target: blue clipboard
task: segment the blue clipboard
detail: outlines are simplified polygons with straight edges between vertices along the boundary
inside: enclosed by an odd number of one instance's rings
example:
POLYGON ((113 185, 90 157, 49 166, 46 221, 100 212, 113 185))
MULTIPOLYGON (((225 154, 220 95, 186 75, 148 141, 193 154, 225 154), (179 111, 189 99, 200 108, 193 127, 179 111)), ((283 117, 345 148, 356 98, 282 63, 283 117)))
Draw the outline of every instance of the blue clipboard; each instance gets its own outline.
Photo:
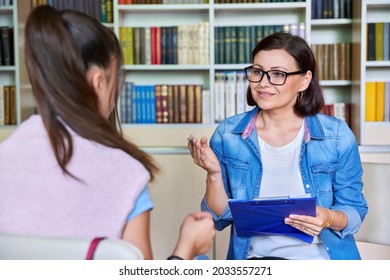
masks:
POLYGON ((233 222, 237 235, 242 237, 246 237, 266 235, 285 235, 297 238, 311 244, 313 237, 291 226, 284 223, 284 219, 291 214, 297 214, 315 216, 316 212, 316 199, 312 197, 301 197, 299 198, 277 198, 253 200, 245 200, 229 199, 228 202, 233 218, 233 222))

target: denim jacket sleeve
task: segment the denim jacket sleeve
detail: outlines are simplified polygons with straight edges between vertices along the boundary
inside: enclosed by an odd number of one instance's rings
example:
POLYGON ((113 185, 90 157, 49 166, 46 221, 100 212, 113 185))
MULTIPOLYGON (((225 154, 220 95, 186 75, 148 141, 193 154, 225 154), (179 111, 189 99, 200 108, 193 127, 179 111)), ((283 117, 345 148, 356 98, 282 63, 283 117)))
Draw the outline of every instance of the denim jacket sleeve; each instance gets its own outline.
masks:
MULTIPOLYGON (((224 184, 225 191, 230 199, 231 195, 226 186, 228 186, 226 179, 226 170, 223 164, 222 158, 223 152, 223 144, 222 137, 224 129, 224 123, 221 123, 217 128, 213 134, 210 140, 210 146, 216 155, 221 166, 222 175, 224 184)), ((208 206, 204 197, 201 204, 201 210, 210 212, 215 222, 215 228, 221 231, 232 223, 232 217, 229 206, 227 206, 221 215, 217 216, 208 206)))
POLYGON ((365 200, 363 191, 362 174, 363 173, 360 156, 355 137, 345 122, 341 122, 339 129, 338 147, 339 157, 339 162, 337 171, 335 174, 333 182, 334 202, 331 208, 334 210, 339 210, 345 213, 348 219, 347 225, 340 233, 341 237, 356 233, 360 227, 362 222, 364 219, 368 209, 366 200, 365 200))
POLYGON ((307 144, 307 157, 310 158, 310 176, 315 188, 315 196, 317 197, 319 205, 328 208, 341 211, 347 216, 348 222, 346 227, 340 232, 334 231, 341 238, 357 232, 367 212, 367 204, 363 194, 362 172, 362 167, 357 143, 354 135, 346 123, 338 119, 327 116, 320 115, 309 118, 310 134, 310 140, 307 144))

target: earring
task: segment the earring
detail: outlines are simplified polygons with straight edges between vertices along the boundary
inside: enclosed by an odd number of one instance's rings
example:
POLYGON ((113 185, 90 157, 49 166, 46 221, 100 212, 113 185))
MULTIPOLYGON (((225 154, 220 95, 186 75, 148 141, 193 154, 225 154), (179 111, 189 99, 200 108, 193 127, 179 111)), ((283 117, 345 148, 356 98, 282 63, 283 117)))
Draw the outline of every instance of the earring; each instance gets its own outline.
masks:
POLYGON ((298 93, 298 101, 297 99, 298 103, 301 99, 304 93, 303 91, 302 91, 298 93))

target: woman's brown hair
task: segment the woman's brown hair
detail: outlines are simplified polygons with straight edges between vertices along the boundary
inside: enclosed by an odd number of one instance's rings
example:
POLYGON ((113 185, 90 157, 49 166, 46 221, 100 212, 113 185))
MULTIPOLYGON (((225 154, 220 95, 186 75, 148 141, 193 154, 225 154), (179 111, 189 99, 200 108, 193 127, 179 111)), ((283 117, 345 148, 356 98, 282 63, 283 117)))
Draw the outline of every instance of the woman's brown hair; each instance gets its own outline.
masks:
POLYGON ((98 98, 92 86, 87 82, 86 75, 91 66, 95 65, 103 69, 109 69, 116 59, 118 66, 118 77, 109 77, 117 80, 117 84, 115 100, 117 101, 123 82, 122 64, 123 60, 120 45, 114 33, 95 19, 85 14, 75 11, 57 11, 50 6, 44 5, 34 9, 29 16, 26 23, 25 38, 25 50, 26 66, 39 112, 42 118, 50 140, 51 145, 58 163, 64 172, 73 177, 66 168, 73 154, 73 147, 72 138, 66 126, 70 128, 80 136, 106 146, 122 150, 143 164, 150 174, 152 181, 158 168, 151 156, 123 137, 117 118, 117 111, 116 106, 113 113, 116 117, 110 119, 115 121, 109 121, 99 113, 98 98))

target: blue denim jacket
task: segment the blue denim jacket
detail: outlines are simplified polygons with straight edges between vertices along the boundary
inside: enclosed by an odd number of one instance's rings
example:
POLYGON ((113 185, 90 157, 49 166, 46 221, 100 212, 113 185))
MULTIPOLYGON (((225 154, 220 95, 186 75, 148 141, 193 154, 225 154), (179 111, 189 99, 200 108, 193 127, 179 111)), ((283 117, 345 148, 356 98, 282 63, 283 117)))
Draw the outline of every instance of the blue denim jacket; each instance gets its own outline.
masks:
MULTIPOLYGON (((358 230, 368 210, 367 204, 363 194, 362 171, 360 156, 355 136, 344 121, 321 114, 305 117, 305 134, 301 149, 300 168, 305 191, 317 199, 317 205, 344 212, 348 219, 348 225, 341 231, 336 231, 326 228, 321 231, 320 235, 328 253, 331 259, 361 259, 353 236, 358 230)), ((210 145, 220 162, 225 190, 229 198, 240 199, 252 199, 259 196, 262 173, 262 167, 257 132, 255 126, 255 119, 260 109, 256 107, 251 111, 228 118, 219 124, 210 140, 210 145)), ((252 238, 236 236, 233 225, 231 228, 230 241, 227 259, 246 259, 252 238)), ((212 212, 203 197, 201 205, 202 210, 210 212, 213 216, 217 230, 221 230, 232 224, 232 216, 228 206, 219 217, 212 212)))

